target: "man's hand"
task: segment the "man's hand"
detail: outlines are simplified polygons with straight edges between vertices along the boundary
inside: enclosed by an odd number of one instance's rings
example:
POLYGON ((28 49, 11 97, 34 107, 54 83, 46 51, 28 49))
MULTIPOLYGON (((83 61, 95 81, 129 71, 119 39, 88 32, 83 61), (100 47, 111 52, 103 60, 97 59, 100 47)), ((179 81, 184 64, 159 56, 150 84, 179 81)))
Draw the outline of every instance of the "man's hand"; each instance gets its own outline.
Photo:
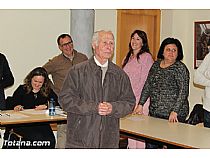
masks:
POLYGON ((106 116, 104 115, 109 115, 112 111, 112 105, 110 103, 104 102, 102 103, 100 103, 98 107, 98 111, 99 115, 106 116))

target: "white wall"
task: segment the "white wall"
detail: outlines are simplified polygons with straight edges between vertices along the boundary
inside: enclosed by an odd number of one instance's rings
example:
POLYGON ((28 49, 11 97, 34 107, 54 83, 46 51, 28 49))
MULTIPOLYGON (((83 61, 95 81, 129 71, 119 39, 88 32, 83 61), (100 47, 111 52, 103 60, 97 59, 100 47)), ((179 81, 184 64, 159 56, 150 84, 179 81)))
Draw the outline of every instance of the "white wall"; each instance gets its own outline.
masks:
MULTIPOLYGON (((20 10, 11 9, 13 10, 4 9, 6 10, 0 10, 0 17, 1 21, 0 28, 0 52, 6 55, 10 65, 12 71, 15 78, 15 84, 11 87, 6 90, 6 95, 12 95, 17 86, 21 84, 26 75, 34 68, 38 66, 41 66, 54 56, 60 53, 56 41, 58 36, 62 33, 70 33, 70 23, 71 11, 69 10, 44 9, 30 10, 28 9, 24 10, 18 9, 20 10)), ((100 29, 111 30, 116 35, 116 10, 95 10, 95 30, 102 30, 100 29)), ((114 55, 113 61, 116 61, 116 55, 114 55)))
POLYGON ((203 94, 203 89, 198 88, 193 85, 194 67, 194 22, 197 21, 210 21, 210 10, 201 10, 198 9, 194 10, 162 10, 162 16, 161 37, 161 41, 167 37, 172 36, 179 39, 182 43, 183 48, 184 52, 184 62, 188 68, 190 72, 190 94, 189 99, 191 108, 197 103, 202 103, 201 99, 203 94))
POLYGON ((15 78, 15 83, 12 87, 7 89, 6 92, 7 95, 12 95, 17 86, 22 83, 23 79, 28 73, 30 71, 37 66, 41 66, 48 61, 48 59, 54 56, 60 52, 57 47, 56 41, 58 36, 62 33, 70 33, 70 22, 69 24, 70 16, 70 10, 0 10, 0 17, 1 21, 0 26, 0 52, 6 55, 10 65, 12 71, 15 78))
MULTIPOLYGON (((65 32, 70 33, 70 10, 38 10, 0 10, 1 27, 0 32, 0 52, 4 53, 9 61, 12 70, 15 77, 15 85, 5 91, 7 95, 11 95, 18 85, 22 83, 23 79, 30 70, 37 66, 41 66, 48 61, 48 59, 61 52, 57 48, 56 40, 58 35, 65 32)), ((197 10, 161 10, 161 41, 167 37, 171 36, 179 39, 182 43, 184 51, 184 62, 187 66, 190 72, 190 105, 192 106, 197 103, 201 103, 201 97, 203 94, 203 90, 198 88, 194 87, 193 83, 194 67, 193 69, 194 59, 194 21, 210 20, 210 10, 197 10)), ((109 9, 95 9, 95 30, 99 30, 104 29, 113 31, 116 38, 117 30, 117 11, 109 9)), ((113 59, 114 63, 116 60, 116 52, 113 59)))
MULTIPOLYGON (((98 30, 108 30, 112 31, 115 37, 115 42, 118 40, 116 39, 117 33, 117 12, 116 10, 106 9, 100 9, 95 10, 95 31, 98 30)), ((116 48, 115 46, 115 51, 113 59, 113 62, 116 62, 116 48)), ((116 46, 116 43, 115 44, 116 46)))

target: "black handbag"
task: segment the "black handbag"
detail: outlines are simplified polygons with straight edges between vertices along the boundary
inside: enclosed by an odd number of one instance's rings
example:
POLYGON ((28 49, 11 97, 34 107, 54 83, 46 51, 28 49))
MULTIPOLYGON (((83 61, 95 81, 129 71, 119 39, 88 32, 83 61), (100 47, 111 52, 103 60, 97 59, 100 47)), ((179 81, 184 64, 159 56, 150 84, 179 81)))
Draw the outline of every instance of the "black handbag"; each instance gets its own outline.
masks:
POLYGON ((203 123, 204 119, 204 112, 203 105, 201 104, 196 104, 193 108, 192 112, 191 112, 189 117, 186 121, 186 123, 193 125, 200 124, 198 123, 203 123))

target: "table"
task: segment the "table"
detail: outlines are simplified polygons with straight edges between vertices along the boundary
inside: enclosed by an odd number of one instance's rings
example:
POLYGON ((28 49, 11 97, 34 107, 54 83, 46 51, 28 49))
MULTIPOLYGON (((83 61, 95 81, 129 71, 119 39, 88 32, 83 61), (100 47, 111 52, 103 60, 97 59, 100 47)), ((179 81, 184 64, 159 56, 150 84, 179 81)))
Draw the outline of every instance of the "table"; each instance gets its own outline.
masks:
POLYGON ((3 142, 3 133, 1 129, 2 127, 3 129, 8 126, 12 127, 13 125, 15 126, 18 124, 29 124, 33 123, 36 124, 48 122, 49 123, 56 123, 60 122, 61 123, 66 122, 67 118, 67 117, 61 110, 55 112, 59 113, 54 116, 49 116, 47 110, 40 110, 28 109, 24 109, 26 110, 16 112, 13 110, 8 110, 0 111, 0 130, 1 134, 0 141, 0 145, 2 148, 3 142))
POLYGON ((40 110, 28 109, 24 109, 26 110, 16 112, 13 110, 5 110, 0 112, 0 126, 12 125, 19 124, 34 123, 47 122, 51 123, 58 122, 66 122, 67 118, 67 116, 63 114, 60 113, 60 114, 54 116, 50 116, 47 114, 47 110, 40 110))
POLYGON ((171 123, 164 119, 160 119, 148 116, 140 115, 130 115, 120 120, 120 132, 122 136, 124 136, 138 140, 144 140, 149 139, 155 141, 161 142, 165 144, 169 144, 177 147, 184 148, 201 148, 203 149, 210 148, 210 128, 200 127, 192 125, 181 123, 171 123))

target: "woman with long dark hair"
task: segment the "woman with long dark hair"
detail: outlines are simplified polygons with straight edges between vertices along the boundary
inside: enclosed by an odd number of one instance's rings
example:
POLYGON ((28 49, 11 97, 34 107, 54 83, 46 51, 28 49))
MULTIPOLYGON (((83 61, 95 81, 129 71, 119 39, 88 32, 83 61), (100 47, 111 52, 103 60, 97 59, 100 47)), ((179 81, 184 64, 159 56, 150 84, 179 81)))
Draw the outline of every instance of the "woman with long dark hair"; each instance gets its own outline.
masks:
MULTIPOLYGON (((130 79, 133 91, 135 95, 136 99, 136 104, 137 106, 138 101, 140 97, 141 93, 143 87, 149 71, 153 63, 153 61, 152 57, 150 53, 147 36, 145 32, 140 30, 136 30, 131 34, 129 46, 129 51, 126 56, 123 62, 122 66, 123 70, 127 73, 130 79)), ((131 140, 133 139, 128 139, 128 148, 143 148, 145 147, 145 143, 139 141, 131 140)), ((149 98, 146 103, 144 105, 144 109, 143 113, 144 115, 148 115, 149 98)), ((135 105, 135 108, 133 112, 135 113, 136 106, 135 105)))

